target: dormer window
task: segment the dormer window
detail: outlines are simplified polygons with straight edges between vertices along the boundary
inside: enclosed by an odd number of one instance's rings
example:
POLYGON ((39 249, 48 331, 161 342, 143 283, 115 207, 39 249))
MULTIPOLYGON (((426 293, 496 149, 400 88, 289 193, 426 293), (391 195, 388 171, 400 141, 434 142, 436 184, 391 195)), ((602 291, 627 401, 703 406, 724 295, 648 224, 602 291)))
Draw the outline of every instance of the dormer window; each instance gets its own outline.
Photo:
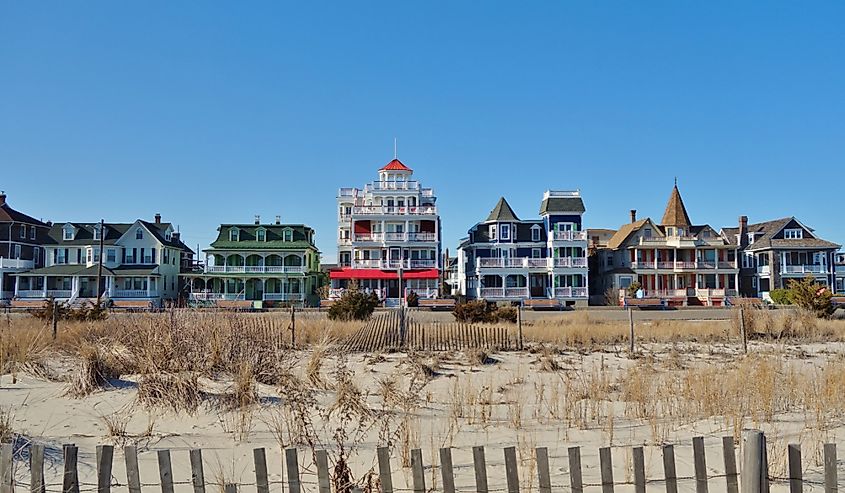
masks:
POLYGON ((141 240, 144 238, 143 231, 141 228, 137 228, 135 236, 136 240, 141 240))
POLYGON ((540 240, 540 226, 535 224, 531 228, 531 236, 532 242, 539 242, 540 240))
POLYGON ((69 225, 66 225, 63 229, 63 240, 65 241, 69 241, 74 239, 74 234, 75 232, 73 226, 69 225))
POLYGON ((755 240, 755 234, 753 233, 748 233, 747 236, 749 246, 750 244, 754 244, 755 240))
POLYGON ((239 241, 239 230, 236 228, 232 228, 229 232, 229 240, 231 241, 235 241, 235 242, 239 241))
POLYGON ((646 228, 643 232, 643 237, 646 238, 651 238, 652 236, 652 231, 650 228, 646 228))
POLYGON ((784 238, 787 239, 802 239, 803 237, 803 230, 801 229, 788 229, 784 230, 784 238))
POLYGON ((675 236, 675 228, 673 227, 667 227, 667 236, 671 236, 669 237, 675 236))
POLYGON ((490 240, 497 240, 498 238, 498 232, 497 227, 495 224, 489 226, 489 236, 490 240))
POLYGON ((292 240, 293 235, 293 231, 289 229, 287 229, 283 231, 283 241, 287 242, 291 242, 292 240))
POLYGON ((93 237, 94 240, 99 240, 101 236, 101 229, 100 225, 96 225, 94 228, 93 237))
POLYGON ((685 230, 682 228, 678 228, 677 230, 677 234, 679 237, 683 237, 685 233, 685 230))
POLYGON ((266 230, 262 229, 258 229, 257 232, 256 236, 258 241, 262 242, 266 241, 266 230))

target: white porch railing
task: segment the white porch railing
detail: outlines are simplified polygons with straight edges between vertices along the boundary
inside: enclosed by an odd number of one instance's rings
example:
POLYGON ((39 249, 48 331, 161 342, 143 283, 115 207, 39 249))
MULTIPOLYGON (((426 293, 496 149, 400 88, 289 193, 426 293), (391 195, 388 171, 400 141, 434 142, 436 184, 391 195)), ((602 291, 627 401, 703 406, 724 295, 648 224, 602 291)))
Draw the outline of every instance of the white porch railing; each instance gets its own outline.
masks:
POLYGON ((687 297, 688 293, 687 289, 663 289, 659 290, 644 290, 644 296, 647 298, 678 298, 687 297))
POLYGON ((411 269, 422 268, 434 268, 438 265, 436 260, 416 260, 412 259, 409 264, 411 269))
POLYGON ((43 290, 19 290, 16 297, 23 298, 45 298, 45 294, 43 290))
POLYGON ((560 267, 567 268, 582 268, 587 267, 587 257, 558 257, 554 259, 553 267, 560 268, 560 267))
POLYGON ((362 259, 360 260, 355 260, 351 263, 353 268, 361 269, 366 268, 389 269, 414 269, 433 268, 437 267, 437 260, 423 260, 419 259, 413 260, 394 260, 372 259, 366 260, 362 259))
POLYGON ((144 290, 114 290, 112 294, 109 295, 110 298, 157 298, 159 295, 157 290, 150 291, 144 290))
POLYGON ((827 267, 822 265, 784 265, 782 271, 786 274, 822 274, 827 272, 827 267))
POLYGON ((364 234, 354 234, 354 242, 384 242, 384 234, 380 233, 366 233, 364 234))
POLYGON ((586 231, 554 231, 552 237, 554 241, 586 241, 587 237, 586 231))
POLYGON ((301 301, 303 298, 303 293, 264 293, 263 299, 269 301, 301 301))
POLYGON ((406 299, 410 292, 416 293, 420 298, 425 299, 432 299, 437 297, 437 288, 405 288, 405 293, 406 299))
POLYGON ((582 287, 555 287, 554 292, 555 298, 586 298, 588 294, 588 288, 582 287))
POLYGON ((385 206, 357 206, 353 208, 353 214, 358 215, 437 215, 437 210, 436 206, 404 206, 400 207, 396 206, 391 207, 385 206))
MULTIPOLYGON (((345 288, 331 288, 329 291, 329 299, 335 299, 341 297, 346 290, 345 288)), ((375 292, 379 299, 384 299, 386 295, 385 290, 379 289, 361 289, 361 292, 368 293, 375 292)))
POLYGON ((695 289, 696 297, 700 298, 723 297, 725 296, 725 289, 695 289))
POLYGON ((195 292, 189 294, 189 299, 195 301, 215 301, 219 300, 234 301, 240 301, 245 300, 245 296, 243 293, 239 294, 229 294, 205 292, 195 292))
POLYGON ((34 262, 31 260, 14 259, 4 258, 0 257, 0 269, 19 269, 23 270, 28 269, 32 269, 34 266, 34 262))
POLYGON ((354 235, 354 241, 359 242, 433 242, 437 240, 436 234, 432 233, 410 232, 411 233, 401 232, 387 232, 383 233, 360 233, 354 235))
POLYGON ((304 266, 207 266, 205 270, 206 273, 280 273, 304 273, 304 266))
POLYGON ((72 290, 47 290, 47 297, 58 298, 70 298, 72 295, 72 290))
POLYGON ((494 288, 481 288, 480 293, 482 298, 504 298, 505 292, 505 288, 498 288, 492 287, 494 288))
POLYGON ((546 258, 515 257, 509 258, 478 258, 478 268, 523 268, 521 269, 536 268, 580 268, 588 266, 586 257, 568 257, 546 258))

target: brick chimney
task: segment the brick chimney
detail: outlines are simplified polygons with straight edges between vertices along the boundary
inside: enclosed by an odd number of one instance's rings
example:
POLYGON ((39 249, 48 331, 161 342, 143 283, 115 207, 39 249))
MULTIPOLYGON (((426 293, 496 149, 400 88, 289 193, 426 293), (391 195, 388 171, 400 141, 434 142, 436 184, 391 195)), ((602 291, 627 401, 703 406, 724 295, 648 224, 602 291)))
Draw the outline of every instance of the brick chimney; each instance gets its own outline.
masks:
POLYGON ((154 217, 154 220, 155 224, 161 224, 161 218, 162 218, 160 213, 156 213, 154 217))
POLYGON ((740 247, 744 247, 748 245, 748 217, 744 215, 739 217, 738 239, 738 243, 740 247))
POLYGON ((637 221, 637 210, 633 209, 631 209, 630 212, 630 222, 633 223, 637 221))
POLYGON ((180 240, 180 232, 174 232, 171 234, 171 238, 173 242, 178 243, 180 240))
POLYGON ((6 195, 5 191, 0 191, 0 206, 4 206, 6 203, 6 195))

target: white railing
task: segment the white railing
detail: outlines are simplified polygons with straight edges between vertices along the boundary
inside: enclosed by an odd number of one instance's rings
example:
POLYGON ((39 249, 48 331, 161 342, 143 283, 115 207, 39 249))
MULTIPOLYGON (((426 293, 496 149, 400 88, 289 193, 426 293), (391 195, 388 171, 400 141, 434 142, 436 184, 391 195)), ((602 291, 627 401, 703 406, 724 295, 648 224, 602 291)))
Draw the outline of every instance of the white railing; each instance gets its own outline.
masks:
MULTIPOLYGON (((329 291, 329 298, 332 299, 340 298, 346 290, 345 288, 331 288, 329 291)), ((370 293, 375 293, 379 299, 385 299, 385 290, 379 289, 370 289, 360 289, 361 292, 369 294, 370 293)))
POLYGON ((264 293, 263 299, 267 301, 301 301, 303 298, 303 293, 264 293))
POLYGON ((19 290, 17 293, 17 297, 22 298, 45 298, 45 294, 43 290, 19 290))
POLYGON ((688 296, 688 291, 685 289, 664 289, 660 290, 644 290, 644 297, 649 298, 679 298, 688 296))
POLYGON ((725 296, 725 289, 708 289, 695 289, 696 297, 700 298, 723 297, 725 296))
POLYGON ((587 267, 587 257, 559 257, 553 259, 553 266, 557 268, 580 268, 587 267))
POLYGON ((196 301, 215 301, 219 300, 232 301, 241 301, 245 300, 245 294, 230 294, 206 292, 194 292, 189 294, 189 299, 196 301))
POLYGON ((587 237, 587 231, 554 231, 552 237, 554 241, 586 241, 587 237))
POLYGON ((529 268, 546 268, 549 264, 548 258, 526 258, 526 266, 529 268))
POLYGON ((418 190, 421 188, 418 181, 410 180, 393 180, 389 181, 375 181, 365 185, 365 191, 382 191, 405 190, 418 190))
POLYGON ((110 298, 149 298, 158 297, 158 291, 136 290, 114 290, 112 294, 110 294, 110 298))
POLYGON ((544 268, 579 268, 588 266, 586 257, 568 257, 546 258, 516 257, 510 258, 478 258, 478 268, 544 268))
POLYGON ((717 267, 719 269, 734 269, 738 268, 736 262, 719 261, 717 267))
POLYGON ((360 242, 433 242, 437 240, 436 234, 432 233, 422 233, 416 232, 412 233, 398 232, 388 232, 384 233, 370 233, 356 234, 353 241, 360 242))
POLYGON ((580 287, 556 287, 554 291, 555 298, 586 298, 588 294, 588 288, 580 287))
POLYGON ((482 298, 504 298, 505 292, 505 288, 498 288, 492 287, 494 288, 481 288, 480 293, 482 298))
POLYGON ((72 295, 72 290, 47 290, 47 297, 58 298, 70 298, 72 295))
POLYGON ((408 233, 408 241, 417 242, 431 242, 436 241, 437 237, 434 233, 425 233, 415 232, 413 233, 408 233))
POLYGON ((478 266, 481 268, 500 268, 504 266, 504 260, 506 259, 500 258, 478 258, 478 266))
POLYGON ((769 275, 771 271, 771 267, 769 265, 765 265, 763 266, 758 266, 757 269, 757 273, 761 275, 769 275))
POLYGON ((405 294, 406 300, 409 293, 412 292, 416 293, 420 298, 425 299, 431 299, 436 298, 438 293, 436 288, 405 288, 405 294))
POLYGON ((783 272, 786 274, 803 274, 807 273, 812 274, 819 274, 827 272, 827 267, 822 265, 783 265, 783 272))
POLYGON ((367 233, 365 234, 354 234, 354 242, 384 242, 384 234, 380 233, 367 233))
POLYGON ((433 268, 437 267, 437 260, 415 260, 411 259, 410 262, 410 268, 414 269, 421 268, 433 268))
POLYGON ((529 291, 529 287, 505 287, 505 298, 530 298, 529 291))
POLYGON ((13 259, 4 258, 0 257, 0 269, 32 269, 34 266, 34 261, 31 260, 13 259))
POLYGON ((356 206, 352 208, 352 213, 355 215, 437 215, 437 210, 436 206, 356 206))
POLYGON ((304 266, 206 266, 205 271, 207 273, 300 273, 304 272, 304 266))

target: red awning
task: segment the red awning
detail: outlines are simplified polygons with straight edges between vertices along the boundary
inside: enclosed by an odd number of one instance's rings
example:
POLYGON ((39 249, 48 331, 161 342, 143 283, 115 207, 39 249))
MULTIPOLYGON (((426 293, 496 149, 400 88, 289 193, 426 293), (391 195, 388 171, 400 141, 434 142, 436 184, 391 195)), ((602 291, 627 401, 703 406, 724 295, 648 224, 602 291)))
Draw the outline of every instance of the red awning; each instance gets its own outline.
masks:
MULTIPOLYGON (((341 268, 343 269, 333 270, 329 273, 331 279, 398 279, 398 275, 397 271, 386 271, 378 269, 363 269, 341 268)), ((423 270, 413 270, 403 271, 403 279, 438 279, 440 276, 438 269, 425 269, 423 270)))

